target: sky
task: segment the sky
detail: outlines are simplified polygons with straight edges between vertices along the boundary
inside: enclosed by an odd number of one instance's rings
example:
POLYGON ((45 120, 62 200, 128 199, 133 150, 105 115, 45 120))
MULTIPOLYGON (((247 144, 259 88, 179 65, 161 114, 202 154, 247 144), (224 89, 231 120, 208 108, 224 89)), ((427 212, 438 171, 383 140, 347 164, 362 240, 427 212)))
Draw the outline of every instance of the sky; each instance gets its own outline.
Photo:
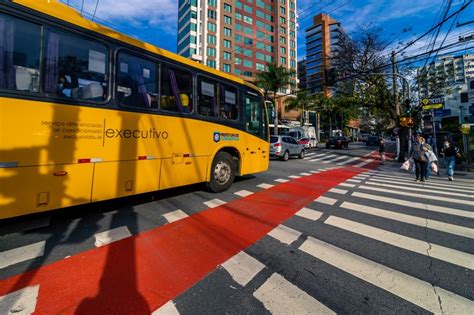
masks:
MULTIPOLYGON (((438 36, 438 46, 448 33, 445 44, 454 42, 460 36, 468 34, 474 34, 474 22, 465 26, 457 27, 455 23, 462 23, 474 20, 474 2, 469 0, 341 0, 296 0, 299 18, 298 41, 298 60, 302 59, 305 54, 305 29, 312 24, 312 17, 322 12, 327 13, 340 22, 348 34, 354 36, 359 28, 369 26, 377 27, 385 40, 391 44, 389 50, 393 49, 397 50, 424 33, 441 20, 441 12, 447 3, 451 1, 451 8, 447 16, 456 11, 465 3, 471 1, 470 5, 460 13, 451 28, 451 23, 454 18, 443 25, 438 36)), ((176 53, 178 0, 129 0, 125 1, 107 0, 61 0, 90 14, 95 16, 96 21, 122 32, 176 53)), ((418 41, 405 51, 406 54, 415 54, 426 50, 426 45, 431 36, 427 36, 422 40, 418 41)), ((474 47, 474 40, 461 47, 474 47)))

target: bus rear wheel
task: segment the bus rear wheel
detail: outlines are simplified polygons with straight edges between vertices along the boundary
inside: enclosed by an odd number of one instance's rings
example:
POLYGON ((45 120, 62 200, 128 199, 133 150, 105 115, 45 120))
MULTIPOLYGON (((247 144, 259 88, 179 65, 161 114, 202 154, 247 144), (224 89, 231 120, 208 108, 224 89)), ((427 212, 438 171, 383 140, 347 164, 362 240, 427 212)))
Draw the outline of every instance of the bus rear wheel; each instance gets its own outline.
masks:
POLYGON ((206 183, 209 190, 216 193, 221 192, 226 190, 230 187, 234 180, 236 174, 235 169, 234 161, 232 157, 229 153, 225 152, 218 152, 215 157, 212 164, 210 182, 206 183))

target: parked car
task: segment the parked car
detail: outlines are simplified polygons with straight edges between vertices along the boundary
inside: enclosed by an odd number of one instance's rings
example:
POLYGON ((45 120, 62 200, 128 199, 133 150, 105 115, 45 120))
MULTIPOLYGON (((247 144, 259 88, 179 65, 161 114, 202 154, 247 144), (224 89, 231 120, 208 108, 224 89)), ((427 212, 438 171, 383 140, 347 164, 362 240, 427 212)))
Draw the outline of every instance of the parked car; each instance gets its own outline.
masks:
POLYGON ((313 137, 309 138, 310 137, 304 137, 300 139, 299 138, 298 143, 303 144, 305 148, 316 148, 318 144, 317 139, 313 137))
POLYGON ((286 162, 291 156, 296 156, 300 159, 303 159, 305 155, 305 150, 304 145, 298 143, 298 141, 292 137, 283 135, 278 135, 276 136, 274 135, 270 137, 270 157, 277 157, 286 162))
POLYGON ((374 136, 370 136, 367 138, 366 145, 369 146, 375 146, 379 144, 379 140, 378 137, 374 136))
POLYGON ((328 149, 332 147, 336 148, 337 149, 348 148, 348 147, 350 140, 348 137, 332 137, 334 138, 330 138, 326 143, 326 148, 328 149))

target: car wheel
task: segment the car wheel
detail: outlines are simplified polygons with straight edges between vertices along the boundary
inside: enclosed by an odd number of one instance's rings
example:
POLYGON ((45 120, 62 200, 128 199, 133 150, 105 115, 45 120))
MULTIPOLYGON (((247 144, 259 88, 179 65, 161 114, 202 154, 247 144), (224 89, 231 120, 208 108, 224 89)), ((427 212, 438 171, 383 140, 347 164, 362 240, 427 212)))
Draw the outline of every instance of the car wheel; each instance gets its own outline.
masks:
POLYGON ((281 158, 282 161, 288 161, 289 159, 289 152, 287 151, 286 150, 281 158))
POLYGON ((211 177, 210 182, 207 183, 208 189, 212 192, 218 193, 226 190, 230 187, 234 180, 236 174, 234 162, 232 157, 229 153, 225 152, 219 152, 215 157, 212 164, 211 173, 211 177))
POLYGON ((300 159, 304 159, 305 155, 305 150, 301 150, 301 151, 298 157, 300 159))

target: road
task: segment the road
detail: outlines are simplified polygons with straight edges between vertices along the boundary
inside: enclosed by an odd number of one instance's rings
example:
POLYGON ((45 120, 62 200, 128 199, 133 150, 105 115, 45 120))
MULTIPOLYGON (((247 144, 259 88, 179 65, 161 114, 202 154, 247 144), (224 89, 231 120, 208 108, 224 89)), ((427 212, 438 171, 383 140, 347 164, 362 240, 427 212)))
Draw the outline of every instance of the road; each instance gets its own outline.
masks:
POLYGON ((372 148, 352 144, 349 150, 311 149, 304 160, 272 161, 268 172, 239 178, 227 192, 216 194, 205 192, 200 185, 94 204, 0 223, 0 314, 59 313, 95 314, 257 314, 414 313, 472 314, 474 307, 474 177, 465 177, 449 183, 444 177, 433 178, 425 184, 415 183, 413 175, 402 173, 390 163, 381 167, 372 148))

